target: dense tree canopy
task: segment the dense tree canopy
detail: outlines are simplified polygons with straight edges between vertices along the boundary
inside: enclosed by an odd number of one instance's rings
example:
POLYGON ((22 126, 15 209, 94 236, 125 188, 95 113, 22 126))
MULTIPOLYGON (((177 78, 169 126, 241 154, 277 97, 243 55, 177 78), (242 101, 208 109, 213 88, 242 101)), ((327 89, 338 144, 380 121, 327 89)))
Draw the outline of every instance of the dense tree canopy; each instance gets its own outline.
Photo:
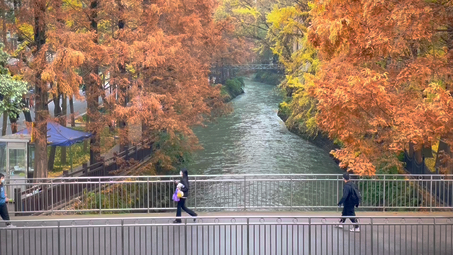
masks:
POLYGON ((452 80, 453 48, 452 33, 453 9, 452 2, 415 0, 399 1, 340 1, 315 1, 312 11, 313 20, 308 35, 309 40, 318 50, 318 55, 322 63, 319 72, 309 81, 314 83, 312 94, 318 101, 318 123, 321 128, 329 132, 330 136, 341 139, 345 147, 334 153, 344 164, 359 173, 374 173, 376 167, 381 159, 394 159, 391 154, 402 151, 410 142, 419 148, 430 145, 441 139, 453 146, 453 137, 451 131, 453 127, 452 80))
POLYGON ((360 174, 374 174, 377 168, 392 166, 401 166, 395 155, 408 148, 411 143, 417 151, 435 144, 440 140, 453 146, 452 126, 453 122, 452 88, 453 32, 453 4, 449 1, 426 1, 422 0, 390 1, 369 0, 353 1, 334 0, 309 2, 295 1, 289 6, 277 6, 266 16, 269 27, 267 38, 272 44, 273 51, 285 66, 287 75, 282 85, 290 99, 281 104, 290 110, 287 125, 295 125, 303 132, 312 134, 325 133, 342 144, 342 148, 332 153, 341 161, 342 165, 360 174))
POLYGON ((14 7, 14 21, 8 20, 10 32, 18 37, 21 43, 14 51, 15 56, 21 60, 21 71, 25 80, 36 87, 36 138, 37 164, 35 168, 38 177, 46 176, 47 145, 44 126, 49 119, 47 104, 52 100, 59 105, 58 98, 75 97, 80 100, 79 90, 82 85, 86 88, 88 121, 87 129, 94 134, 91 143, 92 160, 99 156, 100 130, 114 121, 119 124, 121 145, 137 142, 130 133, 139 131, 142 137, 138 141, 156 142, 165 137, 164 141, 156 143, 154 162, 169 169, 174 158, 164 153, 165 147, 174 145, 191 150, 198 146, 190 127, 203 124, 214 114, 222 113, 224 106, 219 87, 208 84, 208 74, 212 65, 219 61, 242 62, 246 55, 240 39, 234 36, 232 27, 228 20, 214 21, 216 3, 211 0, 183 0, 177 1, 155 0, 115 0, 109 1, 87 0, 33 0, 14 7))

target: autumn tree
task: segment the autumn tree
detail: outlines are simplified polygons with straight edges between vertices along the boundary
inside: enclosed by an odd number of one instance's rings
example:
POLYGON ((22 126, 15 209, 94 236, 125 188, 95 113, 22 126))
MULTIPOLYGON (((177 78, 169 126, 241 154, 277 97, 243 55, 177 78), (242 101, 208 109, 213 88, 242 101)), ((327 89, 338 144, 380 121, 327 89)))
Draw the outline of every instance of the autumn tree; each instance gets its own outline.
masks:
POLYGON ((236 38, 245 39, 254 43, 253 48, 259 55, 259 59, 256 59, 255 62, 263 62, 268 63, 273 57, 273 53, 271 49, 272 44, 267 38, 268 33, 270 33, 270 25, 267 19, 268 14, 272 12, 276 8, 281 8, 291 6, 296 2, 293 0, 258 0, 254 1, 244 0, 221 0, 219 6, 216 11, 215 16, 217 20, 229 20, 234 27, 232 31, 236 38))
POLYGON ((164 168, 169 168, 178 155, 169 155, 165 153, 165 148, 177 144, 182 148, 189 150, 197 148, 196 138, 190 127, 202 124, 206 121, 206 116, 210 116, 211 110, 222 106, 219 88, 210 86, 208 82, 208 74, 210 67, 212 55, 217 44, 218 34, 212 16, 214 4, 212 1, 153 1, 148 8, 142 10, 143 15, 136 17, 124 9, 123 17, 129 17, 123 29, 119 31, 117 45, 113 47, 118 50, 116 63, 127 63, 127 74, 119 81, 127 85, 128 106, 117 104, 115 110, 116 117, 127 119, 128 124, 135 125, 145 123, 146 131, 152 141, 165 140, 154 144, 155 153, 154 162, 164 168))
POLYGON ((135 127, 142 126, 142 141, 154 143, 153 162, 168 170, 174 161, 181 161, 182 150, 191 151, 199 147, 191 128, 195 125, 201 125, 210 119, 214 113, 221 113, 224 108, 219 87, 208 84, 208 73, 217 56, 234 55, 241 59, 236 47, 241 44, 239 40, 226 44, 224 40, 227 29, 220 23, 216 23, 213 17, 215 2, 210 0, 187 1, 145 0, 108 1, 84 0, 53 1, 35 0, 19 7, 16 14, 15 32, 23 37, 25 42, 15 53, 26 66, 22 69, 26 81, 35 85, 36 101, 36 124, 35 135, 36 158, 35 177, 45 177, 47 172, 47 153, 46 124, 49 118, 47 106, 50 94, 56 106, 56 111, 61 112, 58 105, 61 97, 80 98, 78 90, 83 83, 86 87, 87 110, 89 119, 87 130, 94 134, 90 146, 92 163, 99 157, 100 147, 99 132, 113 120, 120 120, 121 129, 120 138, 123 148, 137 140, 129 139, 135 127), (110 85, 117 93, 106 94, 102 78, 106 76, 110 77, 110 85), (101 97, 105 113, 100 113, 99 99, 101 97), (180 148, 168 154, 167 148, 180 148))
POLYGON ((316 116, 317 112, 316 101, 309 92, 310 84, 305 82, 304 76, 307 74, 316 74, 319 62, 316 51, 313 47, 307 40, 307 31, 311 18, 309 14, 310 8, 307 1, 295 1, 292 6, 281 7, 277 6, 267 15, 267 21, 269 25, 269 31, 267 35, 267 40, 272 44, 271 49, 279 58, 280 63, 284 65, 286 75, 284 81, 280 84, 280 88, 285 92, 286 97, 284 102, 280 104, 280 111, 285 112, 285 122, 288 127, 297 129, 299 133, 304 134, 308 137, 313 138, 321 132, 316 123, 316 116))
POLYGON ((309 41, 317 50, 321 62, 319 71, 307 80, 312 85, 311 94, 317 101, 318 112, 317 121, 320 127, 328 132, 331 138, 339 138, 344 144, 344 148, 333 153, 343 164, 359 174, 372 174, 383 165, 400 165, 394 155, 401 151, 411 143, 420 148, 424 146, 430 147, 440 139, 453 146, 453 136, 451 132, 453 125, 452 83, 453 43, 452 37, 453 7, 451 1, 425 1, 421 0, 387 1, 368 0, 364 1, 313 1, 312 22, 308 32, 309 41))
POLYGON ((48 112, 49 94, 54 95, 78 95, 78 86, 80 85, 81 79, 77 73, 76 68, 81 65, 84 59, 83 55, 73 48, 71 37, 67 36, 63 17, 61 15, 61 2, 57 1, 34 0, 16 7, 15 15, 16 23, 12 30, 23 37, 24 43, 16 50, 15 55, 21 60, 23 75, 27 82, 34 85, 35 89, 34 97, 35 101, 35 128, 33 133, 35 148, 35 177, 41 178, 47 176, 47 123, 50 117, 48 112))

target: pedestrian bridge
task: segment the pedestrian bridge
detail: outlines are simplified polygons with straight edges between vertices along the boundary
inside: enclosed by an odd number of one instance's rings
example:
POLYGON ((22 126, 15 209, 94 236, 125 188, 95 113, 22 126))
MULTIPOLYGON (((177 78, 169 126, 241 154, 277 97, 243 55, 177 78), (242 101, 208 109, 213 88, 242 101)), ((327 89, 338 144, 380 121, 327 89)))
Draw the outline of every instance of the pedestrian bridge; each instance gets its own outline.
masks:
POLYGON ((16 227, 10 228, 0 227, 0 254, 17 255, 51 255, 55 254, 82 255, 90 254, 97 255, 138 255, 142 254, 183 255, 245 254, 262 255, 342 254, 346 255, 380 254, 384 255, 403 254, 437 254, 442 255, 453 254, 453 213, 432 213, 431 217, 424 214, 410 214, 403 216, 399 214, 359 212, 360 233, 347 231, 352 226, 346 224, 343 229, 338 228, 338 212, 298 213, 272 212, 274 213, 212 213, 199 216, 195 221, 191 218, 183 218, 182 224, 173 224, 174 217, 169 214, 141 215, 133 214, 115 215, 98 217, 94 216, 70 216, 34 217, 12 222, 16 227))
MULTIPOLYGON (((68 213, 80 212, 101 214, 106 213, 163 212, 175 209, 175 203, 171 200, 175 187, 174 182, 179 176, 117 176, 113 177, 72 177, 49 179, 35 179, 29 182, 22 179, 11 179, 7 185, 7 192, 16 202, 10 208, 10 213, 17 215, 68 213)), ((255 211, 328 210, 335 209, 342 195, 343 182, 342 175, 292 174, 282 175, 196 175, 190 177, 190 196, 188 206, 200 211, 255 211)), ((412 211, 423 210, 432 211, 453 209, 453 176, 447 175, 377 175, 370 177, 353 177, 363 197, 361 208, 376 211, 412 211)))
POLYGON ((363 203, 358 209, 360 233, 348 232, 349 224, 344 230, 337 227, 341 209, 336 206, 342 194, 343 181, 341 175, 291 175, 203 175, 190 177, 190 196, 187 204, 200 215, 194 222, 192 218, 183 218, 183 224, 173 224, 175 204, 171 199, 175 187, 174 182, 179 176, 157 176, 81 177, 46 179, 37 179, 31 182, 10 181, 7 185, 8 194, 14 194, 14 200, 9 209, 15 228, 7 228, 0 224, 0 254, 164 254, 328 254, 453 254, 453 238, 452 175, 378 175, 371 177, 353 177, 363 196, 363 203))
POLYGON ((218 66, 212 68, 214 69, 224 69, 243 70, 284 70, 284 66, 280 64, 245 64, 244 65, 240 65, 222 66, 218 66))

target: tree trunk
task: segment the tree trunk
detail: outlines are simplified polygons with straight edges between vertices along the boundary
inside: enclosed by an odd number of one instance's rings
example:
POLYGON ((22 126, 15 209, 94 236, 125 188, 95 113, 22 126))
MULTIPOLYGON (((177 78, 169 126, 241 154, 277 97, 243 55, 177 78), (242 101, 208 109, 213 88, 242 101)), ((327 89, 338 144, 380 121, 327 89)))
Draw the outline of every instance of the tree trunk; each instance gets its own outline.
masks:
MULTIPOLYGON (((102 86, 101 81, 99 78, 99 67, 97 63, 92 62, 88 62, 85 64, 85 68, 90 71, 84 79, 86 87, 87 103, 87 114, 88 118, 87 129, 92 135, 90 139, 90 164, 95 164, 99 160, 101 155, 100 138, 100 134, 103 127, 102 122, 99 121, 103 118, 102 117, 99 111, 99 98, 101 94, 101 88, 102 86)), ((98 13, 97 10, 99 4, 99 0, 91 0, 90 8, 91 10, 90 20, 91 20, 90 26, 91 30, 97 34, 98 29, 97 16, 98 13)), ((97 37, 94 37, 93 42, 97 44, 98 42, 97 37)))
POLYGON ((3 114, 2 130, 2 136, 5 136, 7 131, 7 125, 8 117, 8 113, 5 111, 3 114))
MULTIPOLYGON (((127 125, 126 120, 123 118, 119 120, 120 138, 120 152, 125 151, 128 149, 128 142, 127 125)), ((122 103, 123 106, 127 106, 127 90, 126 85, 122 84, 120 84, 120 95, 122 103)), ((120 64, 119 67, 120 72, 120 76, 122 79, 125 74, 126 76, 126 71, 125 64, 120 64)), ((121 19, 117 22, 119 30, 124 29, 125 24, 125 20, 121 19)), ((120 3, 120 11, 121 9, 122 11, 123 7, 120 3)), ((126 157, 127 159, 127 154, 126 157)))
POLYGON ((55 161, 56 153, 56 146, 51 146, 49 154, 48 165, 48 171, 53 171, 55 161))
MULTIPOLYGON (((56 118, 60 118, 61 114, 60 100, 60 96, 58 93, 53 97, 54 107, 54 115, 56 118)), ((54 167, 56 150, 56 146, 51 146, 51 147, 48 164, 48 171, 52 171, 54 167)))
MULTIPOLYGON (((67 117, 66 119, 67 113, 67 97, 68 96, 64 95, 62 97, 62 111, 60 120, 60 124, 65 127, 67 126, 67 117)), ((62 165, 66 164, 66 147, 62 146, 61 147, 61 163, 62 165)))
POLYGON ((12 118, 10 115, 11 130, 12 134, 13 134, 17 133, 18 129, 17 125, 17 121, 19 117, 20 116, 16 114, 16 115, 17 116, 12 118))
MULTIPOLYGON (((49 113, 47 103, 47 84, 41 80, 42 68, 35 73, 35 112, 36 126, 34 144, 35 142, 35 155, 34 178, 47 178, 47 122, 49 113)), ((36 58, 35 60, 35 64, 44 68, 47 64, 45 58, 39 56, 39 51, 42 50, 42 46, 46 43, 45 24, 46 0, 32 0, 32 4, 34 12, 34 41, 36 46, 34 54, 36 58)))
MULTIPOLYGON (((30 111, 29 107, 30 109, 30 103, 27 104, 29 105, 26 105, 26 103, 25 99, 22 99, 22 103, 27 106, 28 109, 29 110, 24 110, 23 112, 26 122, 32 122, 32 120, 30 111)), ((26 101, 28 102, 30 101, 26 101)))
POLYGON ((69 101, 70 110, 71 122, 71 127, 75 127, 75 122, 74 107, 73 96, 70 96, 69 101))
POLYGON ((88 118, 87 125, 87 129, 92 135, 90 139, 90 164, 95 164, 100 158, 100 131, 102 127, 102 123, 99 122, 102 117, 98 109, 99 107, 99 103, 100 85, 96 79, 92 77, 93 73, 97 73, 99 69, 97 65, 95 64, 92 70, 93 70, 85 79, 86 83, 87 107, 87 114, 88 118))

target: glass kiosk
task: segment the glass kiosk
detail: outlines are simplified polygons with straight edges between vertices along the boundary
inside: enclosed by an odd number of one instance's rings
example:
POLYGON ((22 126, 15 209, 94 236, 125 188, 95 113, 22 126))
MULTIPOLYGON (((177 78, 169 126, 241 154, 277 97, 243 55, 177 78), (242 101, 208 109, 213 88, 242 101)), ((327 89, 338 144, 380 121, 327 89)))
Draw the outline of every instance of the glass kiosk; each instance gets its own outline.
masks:
POLYGON ((30 135, 18 134, 11 134, 13 135, 1 136, 0 139, 0 171, 5 177, 5 182, 8 186, 6 192, 10 200, 14 200, 14 188, 21 188, 23 191, 28 178, 33 178, 33 170, 34 152, 33 148, 30 148, 30 135))

